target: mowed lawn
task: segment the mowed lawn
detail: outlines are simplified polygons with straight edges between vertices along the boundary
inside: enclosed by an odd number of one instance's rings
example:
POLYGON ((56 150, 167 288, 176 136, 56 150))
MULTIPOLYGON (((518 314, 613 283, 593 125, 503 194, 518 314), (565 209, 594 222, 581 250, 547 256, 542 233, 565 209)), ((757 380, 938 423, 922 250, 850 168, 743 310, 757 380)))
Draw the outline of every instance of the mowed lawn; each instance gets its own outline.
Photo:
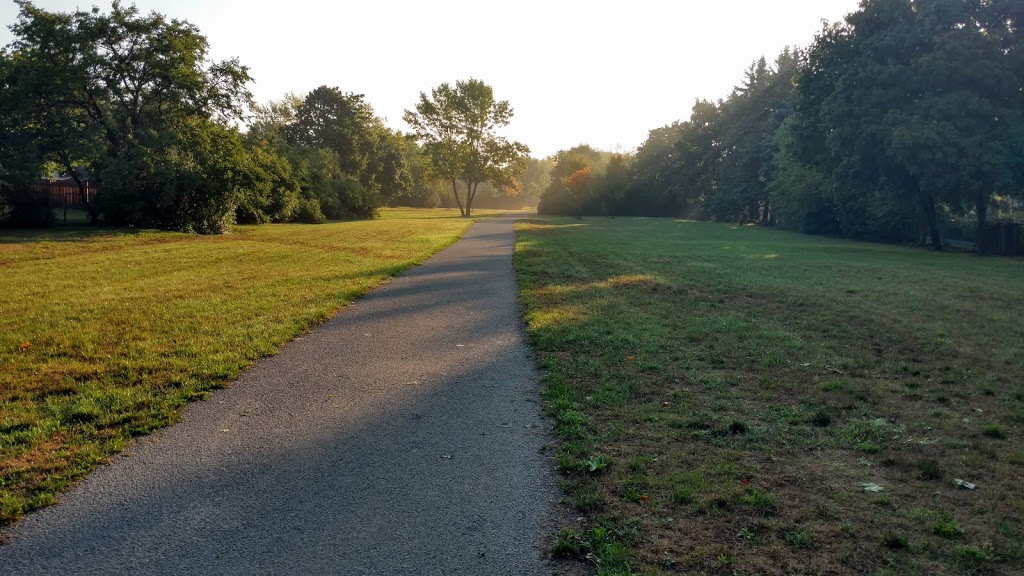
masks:
POLYGON ((9 523, 25 512, 53 502, 58 492, 137 436, 174 422, 186 403, 228 383, 256 358, 274 354, 280 345, 328 317, 365 291, 455 241, 472 223, 451 210, 384 210, 380 220, 318 225, 273 225, 237 228, 231 235, 206 237, 165 232, 117 230, 0 231, 0 525, 9 523))
POLYGON ((545 372, 544 397, 557 429, 557 462, 562 469, 566 504, 574 509, 555 546, 556 554, 592 564, 598 574, 1024 574, 1024 260, 988 258, 792 234, 776 230, 660 219, 520 220, 515 258, 530 337, 545 372))

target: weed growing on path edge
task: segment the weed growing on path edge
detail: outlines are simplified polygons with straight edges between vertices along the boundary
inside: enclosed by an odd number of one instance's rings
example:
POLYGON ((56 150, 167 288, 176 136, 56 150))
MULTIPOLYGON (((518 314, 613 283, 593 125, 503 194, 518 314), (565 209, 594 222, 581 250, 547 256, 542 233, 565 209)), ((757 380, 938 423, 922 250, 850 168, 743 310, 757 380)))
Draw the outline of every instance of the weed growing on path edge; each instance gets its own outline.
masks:
MULTIPOLYGON (((1024 263, 795 235, 779 231, 657 219, 574 220, 537 219, 519 222, 515 260, 530 339, 545 375, 543 395, 558 436, 557 461, 565 477, 566 502, 586 518, 581 535, 607 517, 636 527, 639 535, 625 544, 626 562, 635 574, 811 573, 844 574, 1017 573, 1024 565, 1024 510, 1018 480, 1024 469, 1024 360, 1018 352, 1024 337, 1024 263), (595 454, 608 464, 592 471, 595 454), (962 487, 954 478, 978 485, 973 491, 962 487)), ((593 551, 580 548, 574 556, 599 567, 593 551)))
POLYGON ((0 476, 0 527, 29 511, 52 503, 59 492, 125 446, 131 438, 175 422, 186 403, 225 385, 257 358, 274 354, 280 345, 327 318, 360 294, 454 242, 473 222, 443 210, 390 210, 384 210, 380 220, 336 223, 319 226, 277 225, 237 228, 231 235, 208 237, 139 230, 99 230, 17 231, 0 233, 0 476))

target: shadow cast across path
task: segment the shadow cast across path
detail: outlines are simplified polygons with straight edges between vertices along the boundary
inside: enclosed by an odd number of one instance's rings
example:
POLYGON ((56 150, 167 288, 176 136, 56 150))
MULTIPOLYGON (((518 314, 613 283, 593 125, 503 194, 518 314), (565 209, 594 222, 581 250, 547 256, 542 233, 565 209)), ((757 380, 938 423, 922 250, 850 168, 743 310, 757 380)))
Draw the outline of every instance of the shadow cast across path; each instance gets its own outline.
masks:
POLYGON ((532 359, 524 341, 511 258, 514 241, 511 216, 477 222, 459 242, 362 298, 328 322, 285 346, 278 355, 258 362, 230 387, 187 409, 181 423, 143 439, 64 496, 61 503, 31 515, 6 533, 11 542, 0 547, 1 574, 539 574, 550 573, 540 545, 557 482, 539 450, 547 440, 532 359))

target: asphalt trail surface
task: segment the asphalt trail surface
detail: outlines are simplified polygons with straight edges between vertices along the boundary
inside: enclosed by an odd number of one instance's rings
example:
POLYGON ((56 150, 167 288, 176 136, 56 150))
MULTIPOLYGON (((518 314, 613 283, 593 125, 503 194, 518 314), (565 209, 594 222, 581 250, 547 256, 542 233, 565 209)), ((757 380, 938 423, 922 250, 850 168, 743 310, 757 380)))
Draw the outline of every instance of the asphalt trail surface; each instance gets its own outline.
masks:
POLYGON ((278 355, 258 362, 227 389, 187 408, 180 423, 140 440, 61 498, 60 503, 30 515, 5 535, 10 542, 0 547, 0 575, 176 574, 517 575, 550 573, 539 544, 555 494, 555 479, 539 450, 547 435, 537 399, 537 375, 524 340, 511 261, 514 239, 512 216, 477 222, 459 242, 360 299, 333 319, 285 346, 278 355))

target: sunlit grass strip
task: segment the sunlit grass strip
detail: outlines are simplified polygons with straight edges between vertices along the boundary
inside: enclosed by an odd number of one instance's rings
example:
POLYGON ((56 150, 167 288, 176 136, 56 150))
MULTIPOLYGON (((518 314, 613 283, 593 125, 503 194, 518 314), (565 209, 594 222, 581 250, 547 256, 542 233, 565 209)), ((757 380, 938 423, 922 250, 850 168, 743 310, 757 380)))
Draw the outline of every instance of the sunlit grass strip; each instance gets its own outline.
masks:
POLYGON ((58 492, 137 436, 174 422, 187 402, 229 382, 258 357, 274 354, 280 345, 333 314, 357 296, 457 240, 472 223, 450 210, 394 210, 384 210, 380 220, 326 224, 321 226, 277 225, 238 228, 228 236, 207 237, 150 231, 90 230, 0 232, 0 524, 12 522, 25 512, 51 503, 58 492))
POLYGON ((585 524, 561 531, 554 552, 592 561, 599 574, 859 574, 1017 573, 1024 564, 1024 504, 1019 495, 1024 455, 1024 260, 987 258, 791 234, 775 230, 667 220, 669 219, 539 219, 519 222, 515 260, 530 338, 545 374, 543 393, 547 410, 554 420, 566 503, 585 524))

